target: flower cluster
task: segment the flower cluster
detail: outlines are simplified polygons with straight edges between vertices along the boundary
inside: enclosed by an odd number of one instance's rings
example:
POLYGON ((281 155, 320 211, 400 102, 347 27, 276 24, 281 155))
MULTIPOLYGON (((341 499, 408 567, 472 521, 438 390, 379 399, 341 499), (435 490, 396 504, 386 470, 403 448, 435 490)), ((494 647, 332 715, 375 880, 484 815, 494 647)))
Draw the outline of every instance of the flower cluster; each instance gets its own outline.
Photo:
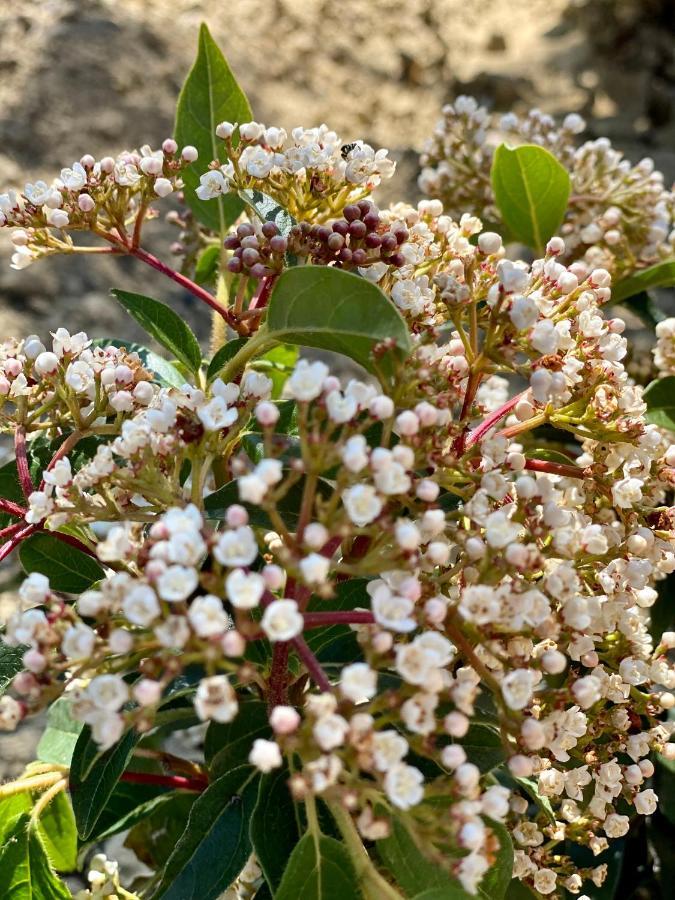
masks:
POLYGON ((282 203, 293 217, 301 221, 322 222, 340 212, 345 205, 357 203, 384 179, 393 177, 395 166, 386 149, 375 150, 363 141, 347 143, 325 125, 314 128, 295 127, 289 136, 283 128, 253 122, 242 123, 221 122, 215 133, 225 144, 228 160, 224 165, 217 161, 201 177, 197 195, 201 200, 209 200, 234 190, 258 190, 282 203))
MULTIPOLYGON (((568 221, 532 264, 507 258, 502 239, 469 213, 454 218, 438 198, 379 210, 365 195, 393 169, 385 153, 360 142, 346 146, 324 126, 311 130, 220 124, 229 160, 204 174, 196 194, 204 201, 231 191, 261 191, 299 220, 287 229, 250 213, 223 242, 221 277, 235 285, 230 305, 140 251, 140 257, 190 288, 240 333, 217 364, 152 368, 152 358, 59 329, 48 348, 35 336, 0 346, 0 426, 15 439, 17 493, 0 501, 8 519, 0 558, 37 531, 75 547, 101 575, 73 599, 40 569, 32 570, 20 588, 21 607, 7 622, 2 642, 20 650, 23 667, 0 702, 0 728, 8 729, 62 697, 102 752, 114 747, 130 729, 155 739, 177 703, 210 728, 260 718, 256 727, 241 730, 246 762, 256 775, 279 771, 310 822, 319 796, 352 840, 379 843, 402 828, 444 875, 475 895, 491 866, 513 846, 514 874, 539 896, 560 896, 606 880, 607 864, 579 865, 564 849, 577 844, 596 857, 657 805, 650 753, 675 757, 667 711, 675 707, 674 633, 652 636, 649 617, 659 582, 675 570, 675 448, 667 431, 646 422, 643 389, 627 375, 624 321, 603 315, 626 245, 576 240, 581 218, 568 221), (406 362, 393 360, 393 338, 369 342, 372 377, 336 376, 323 359, 300 358, 275 383, 269 376, 273 289, 288 268, 315 277, 317 267, 375 294, 409 340, 406 362), (394 375, 377 364, 386 355, 394 375)), ((545 116, 502 125, 553 149, 577 177, 601 164, 651 195, 650 214, 660 217, 661 189, 648 166, 628 168, 597 143, 574 150, 571 137, 583 126, 572 116, 558 132, 545 116)), ((461 170, 462 187, 484 182, 489 153, 473 154, 465 130, 482 149, 488 116, 466 99, 450 110, 438 139, 457 170, 441 161, 422 176, 429 191, 446 193, 461 170)), ((124 163, 139 176, 82 163, 89 189, 96 179, 113 178, 120 203, 142 204, 181 164, 165 141, 164 151, 124 163)), ((92 897, 118 889, 115 865, 97 858, 89 875, 92 897)), ((664 374, 674 371, 673 320, 659 325, 656 364, 664 374)), ((178 784, 202 791, 209 777, 206 755, 197 775, 178 784)), ((308 334, 289 308, 282 338, 308 334)), ((640 236, 644 262, 667 235, 640 236)), ((103 228, 127 249, 119 217, 103 228)), ((359 350, 369 341, 358 320, 352 337, 359 350)), ((329 333, 334 320, 329 309, 314 330, 329 333)), ((15 215, 47 215, 24 204, 15 215)))
POLYGON ((145 144, 139 151, 121 153, 115 158, 110 156, 97 160, 88 153, 67 168, 62 169, 60 175, 49 184, 43 180, 26 184, 21 193, 10 191, 0 195, 0 226, 13 227, 12 239, 15 249, 11 262, 13 268, 21 270, 37 259, 56 253, 92 252, 92 248, 76 247, 70 232, 89 231, 104 237, 113 232, 117 239, 126 239, 128 226, 141 218, 153 215, 150 204, 169 195, 182 186, 181 174, 184 167, 197 160, 197 149, 188 145, 180 151, 174 139, 166 139, 158 151, 145 144))
POLYGON ((496 135, 515 143, 537 144, 550 151, 570 173, 571 191, 568 208, 560 233, 565 240, 565 262, 580 261, 589 268, 601 266, 608 269, 614 277, 624 276, 673 255, 675 236, 673 229, 673 194, 664 184, 663 174, 655 170, 653 160, 646 158, 633 166, 605 137, 575 145, 575 137, 585 129, 585 122, 577 114, 569 114, 558 127, 553 118, 535 109, 523 116, 510 113, 502 116, 492 115, 471 97, 461 96, 443 108, 443 115, 421 156, 420 188, 425 194, 442 200, 448 213, 456 216, 468 210, 491 222, 499 222, 490 177, 496 135))

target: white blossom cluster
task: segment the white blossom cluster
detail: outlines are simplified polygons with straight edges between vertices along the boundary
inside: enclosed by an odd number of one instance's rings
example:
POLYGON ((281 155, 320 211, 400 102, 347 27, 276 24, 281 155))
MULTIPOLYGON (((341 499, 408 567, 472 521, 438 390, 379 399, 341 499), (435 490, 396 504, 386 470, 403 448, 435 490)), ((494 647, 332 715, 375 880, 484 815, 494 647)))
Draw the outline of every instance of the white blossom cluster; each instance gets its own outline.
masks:
POLYGON ((37 259, 54 253, 87 252, 87 248, 76 247, 69 233, 75 231, 90 231, 100 235, 113 232, 116 240, 125 243, 128 237, 124 226, 132 224, 141 211, 146 215, 149 204, 174 192, 182 186, 181 173, 184 167, 196 161, 198 153, 195 147, 187 146, 180 151, 175 141, 169 137, 157 151, 146 145, 138 151, 125 151, 116 157, 106 156, 99 160, 88 154, 61 171, 59 176, 50 183, 41 180, 25 184, 22 192, 12 191, 0 194, 0 225, 13 228, 11 240, 14 246, 11 264, 14 269, 23 269, 37 259))
MULTIPOLYGON (((2 507, 23 520, 8 527, 12 535, 47 529, 76 540, 104 566, 105 578, 68 603, 41 573, 32 572, 20 588, 22 608, 7 621, 4 642, 23 649, 24 668, 0 702, 0 727, 8 729, 64 694, 76 719, 89 725, 101 749, 113 747, 129 727, 151 731, 178 678, 198 667, 190 701, 202 722, 232 723, 254 698, 268 703, 268 733, 251 740, 248 761, 262 773, 293 763, 289 786, 298 801, 319 795, 342 804, 367 842, 386 838, 398 813, 430 857, 475 894, 500 849, 499 831, 507 829, 515 846, 515 875, 542 897, 604 882, 605 864, 580 868, 560 850, 563 842, 579 843, 597 855, 629 829, 630 818, 656 809, 651 752, 674 756, 666 712, 675 706, 675 671, 668 657, 675 633, 651 639, 649 614, 659 581, 675 570, 675 528, 672 506, 675 451, 666 432, 645 422, 645 401, 625 370, 624 322, 602 314, 611 296, 611 271, 588 258, 571 262, 565 241, 554 237, 533 264, 507 259, 501 238, 468 214, 455 221, 436 198, 379 212, 383 230, 401 235, 402 266, 375 262, 360 273, 380 286, 409 326, 413 350, 402 377, 391 383, 337 378, 322 360, 300 359, 288 375, 281 400, 271 400, 273 383, 253 362, 224 379, 199 376, 180 387, 163 386, 136 354, 58 329, 48 350, 36 336, 0 347, 0 422, 15 438, 18 457, 47 444, 54 456, 36 475, 21 471, 26 502, 2 507), (339 627, 352 656, 325 664, 317 633, 339 627), (492 774, 470 754, 480 735, 492 737, 503 765, 492 774)), ((201 197, 253 185, 307 212, 320 178, 327 193, 316 215, 329 221, 391 169, 386 156, 360 144, 346 150, 328 129, 292 133, 247 122, 226 173, 214 168, 202 178, 201 197)), ((660 325, 656 365, 668 373, 672 358, 672 321, 660 325)), ((97 862, 92 887, 114 883, 115 871, 97 862)), ((549 131, 548 122, 533 115, 528 139, 549 131)), ((482 114, 467 101, 461 113, 481 126, 482 114)), ((218 136, 229 142, 236 127, 222 124, 218 136)))
POLYGON ((334 212, 363 197, 383 180, 392 177, 396 168, 386 149, 376 150, 362 140, 346 143, 325 124, 312 128, 295 127, 289 136, 285 129, 252 121, 244 123, 221 122, 216 129, 216 136, 225 141, 228 149, 228 161, 223 165, 217 162, 201 176, 197 194, 200 199, 208 200, 237 189, 255 188, 275 198, 283 197, 291 213, 298 219, 304 219, 316 214, 317 198, 323 199, 321 206, 331 208, 336 200, 340 205, 334 212), (233 136, 239 140, 233 144, 233 136))
POLYGON ((672 255, 675 242, 673 223, 673 193, 664 183, 663 174, 655 170, 653 159, 645 158, 633 166, 605 137, 576 145, 575 137, 585 129, 584 119, 571 113, 558 126, 553 118, 535 109, 522 116, 511 113, 499 116, 478 105, 473 97, 461 96, 443 108, 443 115, 421 156, 420 189, 429 196, 441 199, 450 215, 457 216, 468 209, 488 221, 499 222, 490 179, 490 168, 498 137, 519 144, 536 144, 550 151, 570 173, 571 191, 568 209, 559 233, 565 239, 565 262, 582 261, 588 268, 605 267, 616 277, 624 276, 672 255))

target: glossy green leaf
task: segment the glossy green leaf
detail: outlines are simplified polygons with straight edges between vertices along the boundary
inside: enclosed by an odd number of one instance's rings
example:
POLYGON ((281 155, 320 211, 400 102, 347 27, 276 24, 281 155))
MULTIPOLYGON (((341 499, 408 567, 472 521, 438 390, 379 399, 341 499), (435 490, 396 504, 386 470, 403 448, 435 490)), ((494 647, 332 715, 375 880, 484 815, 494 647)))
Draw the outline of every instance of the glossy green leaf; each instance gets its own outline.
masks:
POLYGON ((486 818, 485 822, 499 840, 500 846, 494 862, 483 878, 479 886, 479 896, 486 900, 503 900, 512 880, 514 857, 513 847, 509 833, 503 824, 486 818))
POLYGON ((431 890, 442 890, 447 892, 448 900, 459 900, 465 896, 458 881, 439 865, 426 857, 400 819, 395 816, 391 821, 391 831, 389 836, 376 844, 377 851, 384 864, 407 895, 413 897, 421 892, 431 890))
POLYGON ((612 302, 620 302, 635 295, 652 288, 670 287, 675 285, 675 260, 668 260, 644 269, 629 277, 621 280, 612 285, 612 302))
POLYGON ((340 353, 352 359, 371 372, 383 371, 390 376, 393 370, 393 355, 401 359, 410 351, 411 345, 407 325, 393 304, 377 286, 354 274, 323 266, 303 266, 286 270, 279 278, 272 292, 267 317, 267 327, 271 338, 281 342, 295 343, 340 353), (387 340, 393 340, 396 350, 387 352, 376 362, 372 352, 375 345, 387 340))
POLYGON ((100 840, 124 830, 128 829, 148 815, 152 813, 156 803, 176 794, 163 786, 151 785, 120 781, 115 787, 88 840, 100 840))
POLYGON ((277 888, 281 880, 289 858, 300 838, 301 830, 300 811, 291 796, 287 782, 290 774, 286 768, 272 772, 261 779, 257 803, 251 818, 250 835, 254 851, 269 886, 273 889, 277 888))
POLYGON ((661 379, 652 381, 644 391, 643 398, 647 406, 646 417, 647 422, 671 431, 675 431, 675 375, 670 375, 661 379))
MULTIPOLYGON (((0 497, 4 499, 9 500, 25 507, 26 501, 20 484, 15 460, 11 459, 0 467, 0 497)), ((5 527, 10 524, 18 521, 17 517, 1 511, 0 516, 0 528, 5 527)))
POLYGON ((48 577, 52 589, 68 593, 79 594, 104 577, 104 570, 95 559, 82 551, 47 533, 36 533, 22 542, 19 551, 19 559, 26 573, 39 572, 48 577))
POLYGON ((249 822, 257 797, 258 786, 250 766, 241 766, 216 780, 198 797, 193 806, 184 832, 171 854, 151 895, 154 900, 214 900, 232 883, 243 867, 250 853, 249 822))
POLYGON ((207 379, 209 382, 215 379, 224 367, 247 342, 247 338, 236 338, 222 345, 214 354, 208 366, 207 373, 207 379))
POLYGON ((129 832, 124 840, 124 844, 136 854, 139 860, 157 873, 156 880, 160 878, 166 864, 182 837, 192 809, 199 795, 195 792, 174 791, 166 797, 165 801, 156 806, 146 807, 145 814, 132 824, 129 832))
POLYGON ((253 116, 247 99, 236 80, 224 56, 211 36, 207 26, 203 23, 200 29, 197 58, 185 81, 178 100, 174 134, 179 146, 194 145, 199 153, 198 159, 183 170, 186 202, 199 222, 223 236, 227 225, 235 221, 243 209, 243 201, 234 193, 208 201, 202 201, 194 194, 201 175, 208 170, 210 162, 217 159, 224 163, 227 159, 225 142, 216 137, 215 130, 220 121, 239 123, 250 122, 253 116))
POLYGON ((248 763, 248 758, 254 739, 271 735, 270 731, 267 706, 264 702, 251 699, 242 702, 240 712, 232 722, 225 724, 211 722, 207 730, 204 745, 204 754, 212 780, 226 774, 229 770, 248 763))
POLYGON ((130 760, 134 749, 141 736, 135 729, 128 730, 117 744, 101 754, 92 738, 90 728, 85 726, 77 741, 73 755, 69 781, 74 812, 79 834, 82 839, 87 839, 91 834, 106 805, 108 800, 130 760))
POLYGON ((290 857, 278 890, 275 895, 275 900, 342 900, 359 900, 362 895, 349 855, 342 843, 333 838, 320 834, 317 839, 311 834, 306 834, 296 846, 290 857))
POLYGON ((505 755, 498 729, 488 724, 480 723, 473 723, 469 728, 465 736, 457 741, 465 750, 468 760, 477 766, 484 775, 505 761, 505 755))
POLYGON ((505 896, 507 900, 536 900, 536 896, 530 888, 523 882, 517 879, 513 879, 510 883, 505 896))
POLYGON ((182 387, 185 383, 185 378, 175 367, 161 356, 138 343, 107 338, 93 341, 95 346, 112 346, 125 349, 130 353, 137 353, 144 368, 156 376, 153 380, 165 386, 182 387))
POLYGON ((66 873, 74 871, 77 867, 77 851, 78 847, 76 826, 70 798, 66 792, 60 792, 50 803, 40 817, 39 826, 39 833, 48 856, 52 865, 57 871, 66 873))
POLYGON ((285 384, 298 360, 299 351, 297 346, 289 344, 280 344, 255 360, 252 367, 272 380, 272 399, 278 400, 281 396, 285 384))
POLYGON ((548 819, 550 824, 554 825, 556 820, 554 812, 549 798, 541 794, 539 790, 538 784, 535 780, 523 777, 518 777, 514 779, 517 783, 530 797, 548 819))
POLYGON ((502 143, 495 152, 492 165, 491 176, 495 199, 503 221, 513 238, 542 254, 547 240, 557 232, 564 218, 570 191, 570 178, 568 172, 549 151, 534 145, 523 145, 513 149, 502 143))
POLYGON ((194 278, 195 282, 200 285, 209 284, 214 283, 218 274, 221 249, 219 245, 211 245, 204 249, 197 259, 194 278))
POLYGON ((29 829, 29 814, 24 814, 13 820, 11 828, 5 833, 3 843, 0 849, 0 868, 3 900, 71 900, 71 892, 56 875, 51 867, 43 844, 35 829, 29 829))
POLYGON ((38 760, 63 765, 70 767, 73 754, 79 735, 84 725, 70 716, 70 700, 65 697, 60 697, 50 706, 47 717, 47 726, 41 736, 37 746, 36 755, 38 760))
POLYGON ((129 314, 156 340, 193 373, 198 372, 201 364, 201 350, 196 337, 186 323, 175 311, 165 304, 143 295, 128 292, 113 288, 112 293, 129 314))
POLYGON ((14 647, 6 644, 0 640, 0 696, 4 693, 16 674, 23 670, 22 658, 26 648, 25 646, 14 647))

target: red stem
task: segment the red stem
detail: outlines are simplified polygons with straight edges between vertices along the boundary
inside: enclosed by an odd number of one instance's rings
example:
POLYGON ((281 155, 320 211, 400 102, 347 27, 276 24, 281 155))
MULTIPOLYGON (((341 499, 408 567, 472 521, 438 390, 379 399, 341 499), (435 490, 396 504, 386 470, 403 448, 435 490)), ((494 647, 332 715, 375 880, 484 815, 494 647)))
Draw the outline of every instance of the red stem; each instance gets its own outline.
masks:
POLYGON ((4 559, 27 537, 39 529, 39 525, 33 524, 27 526, 20 531, 16 532, 0 549, 0 562, 4 559))
POLYGON ((249 306, 249 312, 256 309, 260 309, 267 306, 272 289, 278 276, 272 275, 261 279, 258 289, 253 297, 249 306))
POLYGON ((584 479, 584 470, 574 465, 566 465, 539 459, 526 459, 525 468, 533 471, 559 475, 567 477, 584 479))
POLYGON ((271 710, 276 706, 286 704, 287 700, 289 643, 287 642, 277 642, 274 646, 271 670, 268 681, 268 703, 271 710))
POLYGON ((18 504, 4 498, 0 498, 0 511, 19 517, 23 519, 27 511, 26 508, 22 507, 18 504))
POLYGON ((325 672, 303 638, 299 636, 291 640, 291 643, 306 667, 316 684, 325 692, 331 691, 331 684, 325 672))
POLYGON ((146 784, 151 784, 199 792, 203 792, 208 786, 208 782, 205 780, 186 778, 188 777, 173 775, 163 775, 151 773, 139 772, 131 772, 127 771, 122 774, 120 780, 133 783, 146 784))
POLYGON ((17 426, 14 436, 15 454, 19 481, 26 500, 35 490, 31 477, 29 467, 27 456, 26 437, 25 428, 22 426, 17 426))
POLYGON ((376 621, 371 611, 362 611, 346 610, 342 611, 334 610, 336 611, 316 612, 304 613, 304 624, 306 628, 314 628, 336 624, 372 624, 376 621))
POLYGON ((488 415, 485 420, 468 434, 465 444, 465 448, 468 449, 480 441, 483 437, 494 425, 511 411, 523 397, 527 394, 527 390, 510 399, 496 410, 488 415))
POLYGON ((9 537, 14 533, 25 526, 25 522, 21 521, 21 522, 14 523, 0 530, 0 539, 4 538, 9 537))

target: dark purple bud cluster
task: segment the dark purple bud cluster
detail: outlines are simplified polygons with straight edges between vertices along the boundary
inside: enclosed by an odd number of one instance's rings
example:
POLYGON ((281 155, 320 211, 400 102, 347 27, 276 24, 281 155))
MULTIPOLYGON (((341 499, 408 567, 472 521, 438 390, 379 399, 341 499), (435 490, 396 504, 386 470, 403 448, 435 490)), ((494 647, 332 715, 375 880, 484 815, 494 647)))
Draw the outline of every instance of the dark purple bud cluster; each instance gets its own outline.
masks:
POLYGON ((382 262, 397 267, 404 265, 405 259, 399 248, 409 237, 408 231, 400 227, 390 231, 381 223, 377 207, 369 201, 363 200, 358 203, 346 206, 343 211, 343 218, 325 225, 313 225, 303 222, 293 228, 289 236, 292 251, 299 256, 310 256, 315 264, 333 264, 337 267, 348 269, 367 266, 377 262, 382 262))
POLYGON ((288 248, 288 242, 273 222, 266 222, 258 234, 250 223, 242 223, 237 227, 236 232, 226 238, 223 247, 234 252, 227 264, 228 271, 237 274, 245 274, 253 278, 258 279, 279 273, 283 267, 285 254, 288 248))

